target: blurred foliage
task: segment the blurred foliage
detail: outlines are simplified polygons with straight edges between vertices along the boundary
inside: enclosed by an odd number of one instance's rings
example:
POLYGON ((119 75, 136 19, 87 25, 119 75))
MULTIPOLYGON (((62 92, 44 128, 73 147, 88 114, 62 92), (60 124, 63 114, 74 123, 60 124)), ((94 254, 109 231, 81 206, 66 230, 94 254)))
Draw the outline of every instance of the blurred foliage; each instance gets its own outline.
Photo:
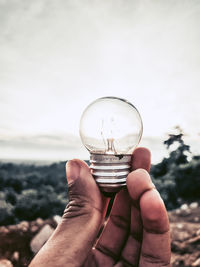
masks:
POLYGON ((178 207, 183 203, 195 201, 199 201, 200 197, 200 156, 192 156, 190 151, 190 147, 183 142, 184 134, 180 127, 176 127, 177 134, 170 134, 167 140, 163 141, 169 151, 169 156, 164 158, 161 162, 155 165, 152 165, 151 172, 152 179, 156 187, 160 193, 163 199, 168 210, 173 209, 178 207), (175 145, 174 149, 170 148, 175 145))
MULTIPOLYGON (((42 166, 7 163, 0 163, 0 225, 14 224, 24 220, 33 220, 39 217, 45 219, 57 214, 61 216, 68 201, 67 194, 67 184, 65 176, 65 162, 42 166)), ((164 143, 169 152, 169 156, 164 158, 161 162, 151 167, 151 174, 153 182, 160 193, 168 209, 173 209, 178 207, 183 203, 195 201, 199 201, 200 197, 200 155, 192 156, 189 146, 184 143, 184 134, 178 126, 176 134, 170 134, 164 143)))
POLYGON ((67 193, 67 184, 65 174, 65 163, 63 162, 45 166, 19 164, 5 163, 0 163, 0 225, 14 224, 24 220, 33 220, 39 217, 44 219, 52 216, 56 214, 62 215, 64 208, 68 202, 67 193))

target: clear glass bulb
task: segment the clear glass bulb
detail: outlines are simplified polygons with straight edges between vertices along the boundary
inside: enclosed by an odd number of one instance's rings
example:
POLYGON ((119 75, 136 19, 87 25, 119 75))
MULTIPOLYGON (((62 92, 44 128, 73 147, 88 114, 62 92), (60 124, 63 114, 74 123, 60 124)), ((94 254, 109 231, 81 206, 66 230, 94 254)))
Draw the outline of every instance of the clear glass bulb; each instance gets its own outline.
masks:
POLYGON ((82 142, 91 154, 91 167, 93 175, 102 190, 108 192, 118 191, 121 187, 125 185, 125 179, 127 175, 128 169, 130 169, 130 165, 131 155, 134 149, 138 144, 142 135, 143 127, 141 117, 138 111, 131 103, 126 100, 115 97, 104 97, 96 100, 87 107, 83 113, 80 122, 80 134, 82 142), (123 171, 127 173, 123 176, 123 171))

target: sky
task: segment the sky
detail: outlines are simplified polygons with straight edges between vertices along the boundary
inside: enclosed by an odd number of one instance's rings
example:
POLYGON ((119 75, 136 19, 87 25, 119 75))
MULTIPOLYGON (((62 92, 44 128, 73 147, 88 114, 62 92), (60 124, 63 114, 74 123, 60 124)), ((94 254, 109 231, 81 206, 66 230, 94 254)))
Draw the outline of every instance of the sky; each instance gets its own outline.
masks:
POLYGON ((125 1, 121 0, 31 0, 0 0, 0 158, 57 158, 61 159, 73 157, 79 153, 80 157, 85 157, 86 153, 80 142, 79 133, 79 123, 82 112, 89 103, 102 96, 115 96, 127 99, 135 105, 140 113, 144 124, 143 144, 155 147, 163 153, 161 140, 177 125, 181 126, 196 149, 200 152, 199 140, 200 126, 200 30, 200 0, 129 0, 125 1))

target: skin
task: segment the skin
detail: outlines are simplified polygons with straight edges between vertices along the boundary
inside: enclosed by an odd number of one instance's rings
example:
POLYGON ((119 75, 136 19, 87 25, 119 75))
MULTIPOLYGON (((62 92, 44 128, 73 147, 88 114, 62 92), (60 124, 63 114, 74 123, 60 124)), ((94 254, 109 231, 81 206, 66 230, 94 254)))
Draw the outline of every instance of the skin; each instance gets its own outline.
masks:
POLYGON ((100 192, 98 187, 95 182, 86 163, 77 159, 69 161, 66 166, 70 200, 64 212, 62 220, 50 238, 34 258, 29 267, 41 267, 46 266, 51 267, 98 267, 102 266, 107 267, 129 267, 133 266, 146 267, 162 267, 170 266, 170 242, 169 223, 168 216, 163 201, 154 186, 149 175, 150 165, 150 152, 145 148, 139 148, 134 151, 132 158, 132 171, 127 178, 127 188, 122 190, 117 194, 110 214, 103 231, 97 241, 97 236, 104 220, 109 201, 109 198, 104 197, 100 192))

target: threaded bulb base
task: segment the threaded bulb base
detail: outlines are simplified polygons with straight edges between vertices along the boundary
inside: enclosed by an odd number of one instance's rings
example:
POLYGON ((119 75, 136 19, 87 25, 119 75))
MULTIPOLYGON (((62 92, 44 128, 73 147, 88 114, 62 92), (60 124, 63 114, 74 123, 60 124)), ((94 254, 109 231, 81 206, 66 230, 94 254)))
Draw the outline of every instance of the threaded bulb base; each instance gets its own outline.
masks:
POLYGON ((102 192, 107 193, 116 193, 122 188, 126 186, 126 178, 130 171, 131 167, 131 155, 117 155, 101 154, 97 154, 91 153, 90 158, 90 166, 92 174, 96 182, 100 188, 102 192))

